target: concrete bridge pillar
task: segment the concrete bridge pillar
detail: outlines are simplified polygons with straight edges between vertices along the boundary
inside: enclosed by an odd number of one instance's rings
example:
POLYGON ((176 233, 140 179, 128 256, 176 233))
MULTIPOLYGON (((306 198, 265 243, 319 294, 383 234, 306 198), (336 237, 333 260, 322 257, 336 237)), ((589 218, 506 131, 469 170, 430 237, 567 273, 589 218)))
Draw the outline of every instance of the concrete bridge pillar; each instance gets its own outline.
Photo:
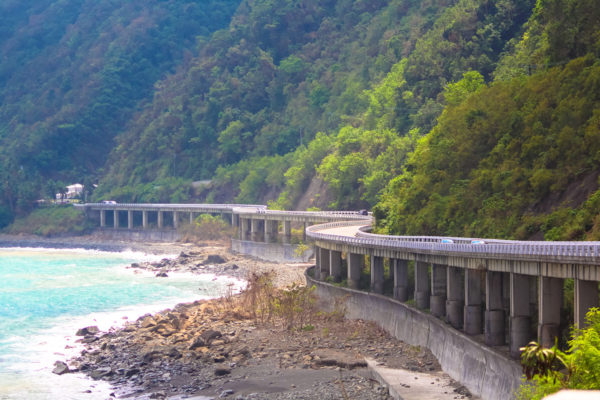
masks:
POLYGON ((383 293, 384 273, 384 261, 383 257, 375 256, 371 255, 371 292, 382 294, 383 293))
POLYGON ((560 314, 563 298, 563 280, 559 278, 541 277, 539 279, 538 306, 538 342, 545 347, 552 347, 555 342, 555 338, 559 335, 560 314))
POLYGON ((459 329, 463 327, 464 295, 464 284, 463 273, 461 269, 456 267, 449 267, 447 269, 447 290, 446 313, 447 320, 454 328, 459 329))
POLYGON ((305 221, 303 224, 302 235, 302 242, 305 243, 306 243, 307 239, 306 234, 306 229, 308 225, 305 221))
POLYGON ((575 279, 574 284, 574 304, 575 324, 576 328, 583 328, 585 325, 585 316, 591 307, 598 307, 599 303, 598 282, 575 279))
POLYGON ((158 211, 157 214, 157 224, 159 229, 162 229, 164 225, 164 214, 162 211, 158 211))
POLYGON ((445 317, 446 313, 446 303, 447 297, 446 293, 447 287, 447 275, 446 266, 433 263, 431 273, 431 287, 430 306, 431 314, 437 317, 445 317))
POLYGON ((148 227, 148 211, 142 211, 142 227, 143 229, 147 229, 148 227))
POLYGON ((315 261, 314 276, 315 279, 318 280, 320 279, 320 249, 318 246, 314 246, 315 261))
POLYGON ((119 212, 118 210, 114 210, 113 213, 113 225, 115 229, 118 229, 119 227, 119 212))
POLYGON ((509 347, 510 353, 512 357, 518 358, 521 353, 519 349, 527 345, 531 340, 531 329, 530 292, 531 282, 533 278, 527 275, 510 273, 510 298, 509 347))
POLYGON ((252 219, 250 220, 251 224, 251 240, 256 242, 260 242, 264 241, 264 221, 262 220, 256 219, 252 219))
POLYGON ((503 304, 503 272, 486 271, 486 300, 485 323, 485 343, 490 346, 497 346, 505 344, 505 318, 503 304))
POLYGON ((128 229, 133 229, 133 211, 131 210, 129 210, 127 211, 128 215, 128 229))
POLYGON ((421 309, 425 309, 429 308, 430 304, 430 292, 428 270, 429 266, 427 263, 419 261, 415 261, 415 290, 414 297, 417 308, 421 309))
MULTIPOLYGON (((189 224, 192 225, 194 224, 194 216, 193 212, 190 211, 189 214, 189 224)), ((233 225, 237 227, 239 225, 233 225)), ((234 216, 234 214, 231 215, 234 216)))
POLYGON ((284 232, 283 241, 285 243, 290 243, 291 241, 291 221, 284 221, 283 224, 283 234, 284 232))
POLYGON ((465 295, 464 318, 464 332, 470 335, 476 335, 482 333, 482 274, 481 270, 467 269, 465 271, 465 295))
POLYGON ((336 283, 341 281, 342 257, 342 253, 339 251, 330 250, 330 275, 336 283))
POLYGON ((104 228, 106 225, 106 210, 102 209, 100 211, 100 227, 104 228))
POLYGON ((393 295, 395 299, 403 302, 408 300, 408 260, 393 259, 391 260, 392 266, 394 270, 394 291, 393 295))
POLYGON ((247 240, 248 222, 248 220, 244 218, 240 218, 239 221, 239 225, 238 229, 239 239, 243 241, 247 240))
POLYGON ((323 281, 329 276, 330 268, 330 251, 326 249, 322 248, 320 250, 320 262, 319 275, 319 279, 323 281))
POLYGON ((179 224, 179 216, 177 211, 173 211, 173 225, 174 229, 177 229, 179 224))
POLYGON ((347 261, 348 263, 348 277, 347 275, 348 286, 353 289, 358 289, 360 280, 361 273, 364 267, 364 257, 362 254, 358 254, 348 253, 347 261))
POLYGON ((278 221, 270 220, 265 220, 264 223, 264 230, 265 242, 269 243, 276 242, 277 238, 278 230, 278 221))

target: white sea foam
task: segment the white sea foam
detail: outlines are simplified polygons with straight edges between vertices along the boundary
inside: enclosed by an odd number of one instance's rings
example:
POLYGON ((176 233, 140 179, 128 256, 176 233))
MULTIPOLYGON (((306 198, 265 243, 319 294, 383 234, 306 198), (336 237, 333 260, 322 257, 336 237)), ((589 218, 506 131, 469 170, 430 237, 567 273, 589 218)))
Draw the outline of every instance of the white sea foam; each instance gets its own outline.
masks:
MULTIPOLYGON (((158 279, 172 287, 195 287, 196 290, 178 291, 179 295, 148 303, 124 306, 111 310, 90 313, 86 315, 52 317, 40 322, 38 329, 30 328, 18 334, 6 337, 0 342, 0 347, 10 348, 9 353, 0 353, 0 400, 12 400, 82 399, 94 400, 106 399, 111 392, 110 384, 103 382, 90 380, 81 374, 70 374, 58 376, 52 373, 53 365, 56 360, 66 361, 78 354, 82 348, 75 333, 81 327, 93 325, 104 331, 121 326, 128 321, 134 321, 142 315, 170 308, 179 303, 217 297, 239 291, 245 283, 237 279, 209 274, 198 275, 189 273, 170 272, 168 278, 154 278, 153 272, 122 267, 132 261, 151 261, 163 259, 165 255, 148 255, 138 252, 118 253, 78 249, 12 249, 0 249, 0 253, 6 252, 14 256, 20 252, 26 254, 75 256, 80 255, 95 255, 126 260, 123 264, 107 268, 108 275, 116 279, 131 279, 133 274, 145 278, 141 281, 136 280, 134 286, 143 285, 145 280, 153 282, 158 279)), ((88 284, 69 274, 48 283, 54 287, 66 287, 70 284, 84 286, 88 284)), ((28 317, 22 316, 24 326, 28 317)), ((19 318, 12 322, 19 326, 19 318)))

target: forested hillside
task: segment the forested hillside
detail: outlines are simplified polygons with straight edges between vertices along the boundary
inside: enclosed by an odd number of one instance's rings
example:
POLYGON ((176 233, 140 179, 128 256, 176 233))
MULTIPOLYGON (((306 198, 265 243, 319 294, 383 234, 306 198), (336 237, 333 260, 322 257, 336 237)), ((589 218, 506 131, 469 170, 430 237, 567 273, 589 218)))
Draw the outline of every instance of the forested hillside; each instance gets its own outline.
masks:
POLYGON ((35 200, 55 194, 61 186, 79 181, 90 185, 98 179, 108 154, 114 146, 114 137, 125 130, 125 126, 144 101, 151 101, 155 83, 196 54, 197 48, 211 32, 227 26, 239 0, 136 0, 124 2, 89 0, 0 1, 0 192, 2 196, 0 210, 0 225, 4 225, 15 213, 28 212, 35 200))
POLYGON ((14 211, 25 207, 46 188, 50 193, 57 180, 77 179, 100 183, 93 198, 123 201, 203 201, 270 202, 271 207, 374 208, 380 231, 395 233, 457 235, 516 238, 577 239, 599 237, 600 113, 599 103, 600 11, 593 0, 338 0, 276 0, 212 1, 201 7, 192 1, 148 2, 128 5, 70 0, 4 6, 11 16, 4 24, 0 50, 9 57, 0 61, 1 137, 4 175, 27 185, 11 185, 8 178, 2 180, 5 209, 14 211), (210 180, 210 184, 192 190, 191 181, 210 180), (45 20, 62 21, 51 27, 45 20))

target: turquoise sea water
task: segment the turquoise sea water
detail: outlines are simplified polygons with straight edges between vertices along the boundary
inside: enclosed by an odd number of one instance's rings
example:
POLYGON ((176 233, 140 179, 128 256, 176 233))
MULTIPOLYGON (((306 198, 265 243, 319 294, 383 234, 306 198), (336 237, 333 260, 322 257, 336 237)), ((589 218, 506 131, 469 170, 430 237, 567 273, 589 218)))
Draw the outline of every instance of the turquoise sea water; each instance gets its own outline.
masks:
POLYGON ((171 307, 180 302, 224 295, 230 288, 229 284, 241 285, 238 281, 206 275, 178 274, 171 273, 168 278, 157 278, 151 273, 126 268, 130 263, 163 258, 130 252, 116 253, 81 250, 16 249, 0 249, 0 400, 32 399, 107 399, 111 389, 105 383, 92 381, 79 374, 55 375, 51 373, 55 360, 65 361, 80 351, 75 332, 81 327, 95 325, 104 330, 121 325, 128 320, 134 320, 141 315, 171 307))

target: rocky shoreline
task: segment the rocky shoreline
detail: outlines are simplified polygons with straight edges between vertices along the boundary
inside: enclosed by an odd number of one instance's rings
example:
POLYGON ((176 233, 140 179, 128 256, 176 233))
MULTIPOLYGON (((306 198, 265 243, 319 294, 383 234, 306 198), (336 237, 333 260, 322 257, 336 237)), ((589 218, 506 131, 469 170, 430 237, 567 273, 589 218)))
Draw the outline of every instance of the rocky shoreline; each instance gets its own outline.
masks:
MULTIPOLYGON (((93 326, 80 329, 77 334, 84 349, 75 359, 56 361, 54 372, 58 374, 74 372, 83 373, 94 379, 107 380, 114 388, 113 398, 158 399, 205 399, 228 398, 239 400, 252 399, 352 399, 365 400, 390 398, 386 388, 373 379, 366 368, 365 356, 389 367, 429 373, 432 385, 440 384, 441 369, 435 357, 426 349, 408 345, 391 337, 371 322, 345 320, 338 315, 315 314, 306 329, 288 330, 283 321, 275 317, 260 321, 249 313, 240 295, 232 295, 225 298, 182 304, 153 315, 146 315, 117 329, 101 332, 93 326)), ((274 287, 284 287, 291 284, 303 284, 306 265, 270 263, 230 253, 223 244, 214 243, 203 247, 182 245, 168 246, 172 253, 176 249, 180 254, 176 259, 164 259, 160 262, 132 264, 130 268, 152 271, 160 280, 174 271, 226 275, 243 279, 252 274, 270 274, 274 287)), ((446 388, 450 400, 470 397, 468 390, 454 382, 446 388)))

